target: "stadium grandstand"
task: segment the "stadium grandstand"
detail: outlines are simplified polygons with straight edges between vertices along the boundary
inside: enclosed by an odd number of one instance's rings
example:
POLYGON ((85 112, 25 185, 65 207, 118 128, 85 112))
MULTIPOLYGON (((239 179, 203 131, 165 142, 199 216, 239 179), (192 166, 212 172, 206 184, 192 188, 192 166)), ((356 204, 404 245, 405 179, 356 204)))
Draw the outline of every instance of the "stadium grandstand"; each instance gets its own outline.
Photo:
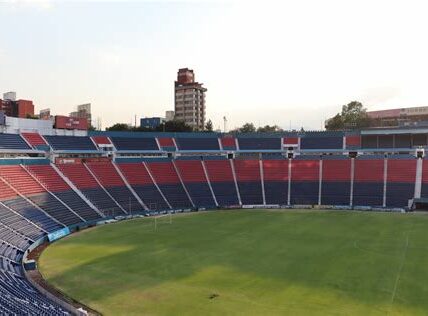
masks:
POLYGON ((35 131, 12 134, 0 134, 0 314, 64 315, 74 311, 70 304, 52 296, 47 297, 36 283, 26 276, 34 268, 28 255, 33 249, 47 241, 52 241, 76 231, 117 217, 227 208, 305 208, 324 207, 346 209, 369 209, 404 212, 424 207, 428 199, 428 165, 425 158, 425 149, 428 145, 428 128, 397 128, 339 132, 286 132, 266 134, 172 133, 89 132, 85 135, 43 135, 35 131))

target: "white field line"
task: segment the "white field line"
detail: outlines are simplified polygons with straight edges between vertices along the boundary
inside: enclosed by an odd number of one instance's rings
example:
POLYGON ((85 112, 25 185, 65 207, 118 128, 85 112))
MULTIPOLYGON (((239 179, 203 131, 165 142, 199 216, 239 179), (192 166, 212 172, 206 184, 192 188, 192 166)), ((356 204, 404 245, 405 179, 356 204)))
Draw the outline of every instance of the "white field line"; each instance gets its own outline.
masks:
POLYGON ((407 232, 406 239, 406 243, 399 269, 397 274, 394 286, 392 293, 391 300, 391 309, 396 295, 396 293, 401 275, 402 270, 404 265, 407 253, 409 242, 409 235, 407 232))

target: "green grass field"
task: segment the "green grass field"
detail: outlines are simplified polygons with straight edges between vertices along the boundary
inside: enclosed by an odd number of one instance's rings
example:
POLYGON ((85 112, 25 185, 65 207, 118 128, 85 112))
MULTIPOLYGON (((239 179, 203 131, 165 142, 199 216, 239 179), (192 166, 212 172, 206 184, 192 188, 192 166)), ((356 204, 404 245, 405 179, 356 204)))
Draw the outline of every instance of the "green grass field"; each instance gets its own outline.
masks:
POLYGON ((61 240, 48 247, 40 258, 39 267, 44 277, 52 284, 74 298, 107 315, 380 315, 428 315, 428 216, 421 214, 403 214, 333 211, 217 211, 173 216, 172 224, 167 224, 168 218, 161 219, 156 232, 152 218, 128 221, 84 231, 61 240))

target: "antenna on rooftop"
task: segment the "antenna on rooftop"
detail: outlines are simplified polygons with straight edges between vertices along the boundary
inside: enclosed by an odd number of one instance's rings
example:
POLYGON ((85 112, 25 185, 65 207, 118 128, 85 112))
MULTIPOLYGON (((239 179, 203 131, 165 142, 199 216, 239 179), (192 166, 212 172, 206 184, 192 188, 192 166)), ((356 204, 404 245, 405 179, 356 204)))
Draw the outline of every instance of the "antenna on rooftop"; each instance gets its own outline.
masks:
POLYGON ((226 133, 227 127, 227 120, 226 116, 223 117, 224 125, 224 133, 226 133))

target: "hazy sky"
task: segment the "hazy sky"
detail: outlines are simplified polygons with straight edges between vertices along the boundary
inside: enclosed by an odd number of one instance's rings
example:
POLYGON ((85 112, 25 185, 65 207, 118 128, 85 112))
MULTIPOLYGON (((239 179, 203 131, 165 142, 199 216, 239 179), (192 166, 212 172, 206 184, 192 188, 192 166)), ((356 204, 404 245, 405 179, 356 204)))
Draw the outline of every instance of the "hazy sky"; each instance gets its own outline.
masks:
POLYGON ((227 116, 229 129, 251 120, 257 125, 277 124, 285 128, 321 129, 323 120, 339 111, 341 105, 353 100, 360 100, 371 110, 393 107, 428 106, 428 21, 426 17, 428 6, 424 1, 345 1, 293 1, 275 2, 264 1, 202 2, 50 2, 13 1, 0 3, 0 92, 17 91, 19 98, 34 100, 37 112, 49 106, 54 114, 68 114, 77 104, 92 102, 94 117, 101 117, 103 128, 115 122, 132 122, 134 116, 164 116, 165 110, 173 110, 173 82, 178 68, 187 67, 194 69, 197 80, 207 87, 207 116, 212 119, 216 128, 222 126, 222 116, 227 116))

